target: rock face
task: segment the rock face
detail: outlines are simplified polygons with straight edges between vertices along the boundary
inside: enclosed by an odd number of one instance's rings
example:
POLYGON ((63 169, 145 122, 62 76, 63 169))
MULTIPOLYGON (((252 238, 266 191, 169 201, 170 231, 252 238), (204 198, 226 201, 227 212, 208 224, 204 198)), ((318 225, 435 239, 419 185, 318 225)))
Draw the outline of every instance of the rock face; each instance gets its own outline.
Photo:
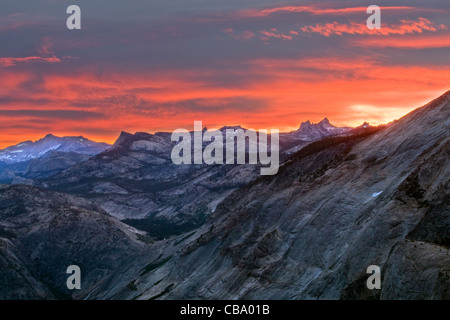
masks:
POLYGON ((67 195, 40 190, 32 187, 20 186, 0 186, 0 284, 0 299, 83 299, 93 291, 97 294, 106 294, 112 289, 111 284, 118 287, 126 287, 132 274, 137 273, 152 255, 149 244, 150 239, 140 232, 114 219, 95 206, 85 200, 67 195), (71 291, 66 288, 67 267, 74 264, 81 268, 82 276, 82 289, 71 291))
MULTIPOLYGON (((417 299, 449 298, 449 220, 450 92, 423 107, 418 109, 385 128, 371 129, 354 136, 329 138, 310 144, 287 161, 276 176, 260 178, 231 195, 220 204, 208 222, 167 262, 135 280, 139 300, 157 297, 163 299, 417 299), (382 271, 381 290, 369 290, 366 285, 367 269, 371 265, 378 265, 382 271)), ((131 294, 123 292, 117 297, 129 298, 131 294)))
POLYGON ((446 247, 440 246, 433 243, 411 240, 407 239, 394 247, 390 255, 385 267, 384 287, 381 294, 381 299, 400 299, 405 298, 417 300, 420 299, 450 299, 450 258, 448 246, 446 247))
POLYGON ((73 152, 48 151, 43 157, 31 160, 23 174, 24 177, 30 179, 41 179, 46 178, 55 174, 61 172, 78 163, 88 160, 91 156, 73 152))

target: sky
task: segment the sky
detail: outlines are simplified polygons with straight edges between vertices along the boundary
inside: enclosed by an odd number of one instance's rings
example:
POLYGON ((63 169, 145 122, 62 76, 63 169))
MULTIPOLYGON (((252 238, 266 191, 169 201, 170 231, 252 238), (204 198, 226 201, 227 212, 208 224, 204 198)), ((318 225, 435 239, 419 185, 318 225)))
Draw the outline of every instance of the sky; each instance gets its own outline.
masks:
POLYGON ((134 132, 172 131, 178 128, 192 129, 194 121, 200 121, 210 129, 234 124, 253 129, 296 130, 303 121, 317 122, 326 117, 336 126, 357 126, 366 121, 374 125, 390 122, 421 106, 450 89, 450 2, 446 0, 416 1, 371 0, 329 1, 225 0, 0 0, 0 149, 27 140, 36 140, 50 133, 61 136, 82 135, 93 140, 114 143, 121 131, 134 132), (67 7, 73 3, 81 7, 81 30, 67 30, 67 7), (381 6, 381 30, 369 30, 366 25, 368 5, 381 6))

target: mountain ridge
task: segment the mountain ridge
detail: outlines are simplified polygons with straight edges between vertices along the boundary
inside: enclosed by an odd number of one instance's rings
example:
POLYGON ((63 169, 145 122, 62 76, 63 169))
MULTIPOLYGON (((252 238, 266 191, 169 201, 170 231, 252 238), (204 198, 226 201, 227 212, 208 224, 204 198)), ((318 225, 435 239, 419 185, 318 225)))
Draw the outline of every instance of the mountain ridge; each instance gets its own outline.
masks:
POLYGON ((64 152, 74 152, 86 155, 94 155, 103 151, 110 147, 110 145, 103 142, 97 142, 87 139, 82 136, 67 136, 59 137, 52 134, 47 134, 46 136, 35 141, 34 142, 29 140, 8 147, 0 150, 0 161, 4 162, 8 164, 22 162, 42 157, 49 151, 54 150, 64 152))
MULTIPOLYGON (((44 137, 34 141, 28 140, 7 147, 0 150, 0 161, 8 164, 26 161, 42 157, 47 152, 53 150, 64 152, 76 152, 81 154, 93 156, 104 151, 109 148, 115 148, 119 145, 133 136, 136 138, 144 138, 152 136, 168 136, 172 132, 158 132, 154 133, 140 132, 131 133, 126 131, 121 131, 118 137, 112 145, 102 142, 96 142, 88 139, 82 136, 57 136, 51 133, 46 134, 44 137), (73 146, 73 141, 85 143, 85 147, 79 147, 73 146), (23 148, 35 149, 27 152, 23 148), (47 148, 42 147, 37 145, 47 145, 47 148), (68 143, 72 142, 72 145, 67 145, 68 143)), ((339 134, 347 132, 353 128, 347 127, 336 127, 329 122, 328 118, 325 118, 316 124, 312 123, 308 119, 306 122, 302 122, 298 130, 289 132, 282 132, 281 135, 290 135, 295 139, 307 141, 311 141, 319 139, 330 134, 339 134)), ((235 126, 223 126, 218 130, 224 132, 228 129, 236 130, 238 129, 249 130, 239 125, 235 126)), ((203 131, 207 130, 206 126, 203 131)))

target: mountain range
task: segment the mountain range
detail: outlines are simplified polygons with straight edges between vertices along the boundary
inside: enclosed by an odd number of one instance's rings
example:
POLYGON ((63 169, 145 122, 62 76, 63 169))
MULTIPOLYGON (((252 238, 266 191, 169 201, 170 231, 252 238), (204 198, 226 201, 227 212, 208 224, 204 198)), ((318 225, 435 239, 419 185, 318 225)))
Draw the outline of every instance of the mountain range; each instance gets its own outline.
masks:
MULTIPOLYGON (((114 145, 94 154, 83 154, 75 150, 46 152, 49 158, 70 152, 80 155, 80 160, 63 169, 50 170, 51 165, 36 162, 17 175, 28 184, 0 185, 0 299, 351 299, 450 299, 450 254, 449 167, 450 143, 450 91, 389 125, 372 127, 365 124, 357 128, 336 128, 325 119, 317 124, 303 123, 297 131, 280 134, 281 168, 276 176, 260 176, 258 167, 253 165, 174 165, 170 159, 170 133, 122 133, 114 145), (84 273, 82 290, 69 291, 65 285, 67 265, 78 264, 84 273), (381 267, 382 283, 380 290, 369 290, 366 285, 367 269, 371 264, 381 267)), ((42 155, 34 160, 46 160, 42 155)))
MULTIPOLYGON (((0 150, 0 163, 7 164, 14 164, 44 157, 51 151, 66 152, 71 152, 89 156, 93 156, 102 152, 111 147, 109 144, 101 142, 95 142, 85 138, 83 136, 73 137, 68 136, 64 137, 58 137, 48 133, 45 137, 36 141, 24 141, 15 145, 0 150)), ((304 141, 313 141, 330 135, 341 134, 353 129, 348 127, 334 127, 326 118, 316 124, 311 124, 309 120, 301 124, 299 130, 287 133, 297 140, 304 141)), ((122 139, 129 135, 127 132, 122 132, 115 144, 117 145, 121 143, 122 139)), ((220 129, 223 133, 226 129, 246 129, 239 126, 228 126, 220 129)), ((170 133, 157 133, 161 136, 166 136, 170 133)))
POLYGON ((95 155, 104 151, 110 147, 110 144, 95 142, 81 136, 77 137, 59 137, 49 134, 43 138, 36 141, 25 141, 15 145, 6 148, 0 151, 0 183, 27 184, 34 184, 32 179, 46 177, 69 168, 73 164, 84 161, 95 155))
MULTIPOLYGON (((0 176, 0 182, 33 185, 56 191, 61 191, 78 196, 87 197, 111 215, 133 226, 151 233, 157 239, 191 230, 203 224, 206 218, 226 196, 259 176, 259 166, 249 165, 223 166, 192 165, 173 165, 170 155, 175 142, 171 142, 171 132, 161 132, 153 134, 141 132, 134 134, 122 132, 114 144, 109 148, 104 144, 97 145, 89 141, 90 150, 85 146, 77 148, 82 139, 69 137, 55 139, 51 134, 22 150, 25 155, 33 156, 42 155, 22 165, 22 170, 4 169, 0 176), (89 156, 79 150, 88 151, 94 156, 89 156), (67 141, 66 145, 60 144, 61 140, 67 141)), ((304 125, 297 131, 280 134, 280 143, 281 161, 284 161, 293 150, 299 149, 311 142, 327 136, 350 132, 352 128, 336 128, 325 119, 317 124, 309 123, 307 131, 304 125)), ((5 149, 9 154, 24 144, 5 149)), ((221 127, 223 133, 227 129, 246 129, 239 127, 221 127)), ((16 168, 25 162, 9 164, 16 168)))
POLYGON ((43 138, 36 141, 25 141, 13 146, 0 150, 0 161, 8 164, 27 161, 32 159, 41 158, 51 151, 70 152, 91 156, 99 153, 110 147, 108 144, 95 142, 81 136, 77 137, 59 137, 49 134, 43 138))

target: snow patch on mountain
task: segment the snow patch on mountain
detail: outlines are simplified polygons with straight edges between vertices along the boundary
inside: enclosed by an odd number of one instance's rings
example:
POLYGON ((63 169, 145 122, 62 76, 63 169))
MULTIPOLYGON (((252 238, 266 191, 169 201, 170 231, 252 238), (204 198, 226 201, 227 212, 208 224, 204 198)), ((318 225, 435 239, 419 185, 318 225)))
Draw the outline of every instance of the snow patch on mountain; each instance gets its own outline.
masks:
POLYGON ((374 198, 380 195, 383 191, 379 191, 379 192, 372 193, 372 197, 374 198))

